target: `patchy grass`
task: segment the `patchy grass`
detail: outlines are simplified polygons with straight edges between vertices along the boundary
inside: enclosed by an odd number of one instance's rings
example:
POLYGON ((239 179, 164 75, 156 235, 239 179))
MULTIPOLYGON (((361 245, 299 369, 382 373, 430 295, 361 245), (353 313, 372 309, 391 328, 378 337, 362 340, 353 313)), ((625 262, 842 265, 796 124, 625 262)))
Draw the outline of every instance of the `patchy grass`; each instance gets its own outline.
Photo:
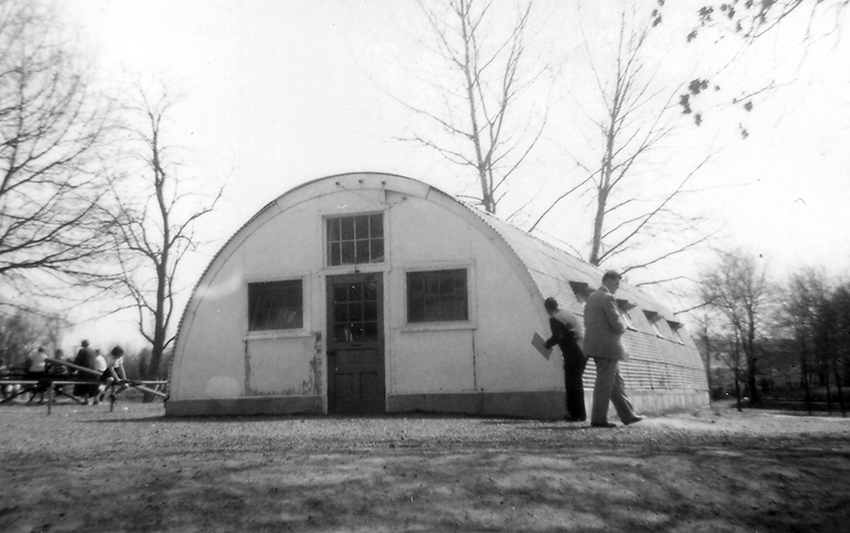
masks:
POLYGON ((0 485, 0 530, 12 532, 231 531, 675 531, 687 532, 748 531, 845 531, 850 518, 850 419, 790 416, 749 410, 741 414, 727 409, 649 418, 638 425, 610 430, 592 429, 585 424, 503 419, 418 416, 351 418, 236 417, 185 419, 164 418, 162 405, 128 402, 111 414, 106 407, 57 406, 49 417, 44 406, 0 406, 0 485))

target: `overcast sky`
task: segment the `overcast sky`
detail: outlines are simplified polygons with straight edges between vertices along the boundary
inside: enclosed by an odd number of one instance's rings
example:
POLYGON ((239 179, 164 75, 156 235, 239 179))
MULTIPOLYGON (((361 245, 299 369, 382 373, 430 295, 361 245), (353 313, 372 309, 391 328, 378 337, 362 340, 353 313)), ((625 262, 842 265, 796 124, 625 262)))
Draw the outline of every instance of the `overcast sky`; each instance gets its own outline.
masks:
MULTIPOLYGON (((365 170, 396 173, 429 182, 455 195, 471 191, 475 179, 468 171, 446 165, 438 154, 392 139, 407 132, 415 121, 392 97, 415 100, 427 91, 421 76, 439 68, 417 40, 428 38, 424 20, 414 1, 246 1, 72 0, 61 4, 82 48, 93 56, 101 79, 124 84, 129 78, 161 78, 184 97, 177 112, 172 140, 186 148, 185 157, 193 171, 217 184, 227 180, 226 204, 206 228, 215 243, 206 255, 196 259, 187 277, 194 283, 213 252, 262 206, 301 182, 336 173, 365 170)), ((850 43, 847 38, 831 38, 807 45, 801 41, 806 22, 801 20, 764 39, 737 67, 717 73, 729 95, 770 78, 789 85, 755 99, 756 109, 746 116, 734 110, 708 116, 707 126, 684 131, 658 163, 679 176, 708 153, 718 153, 700 172, 701 193, 684 205, 708 216, 711 229, 721 228, 719 245, 745 247, 761 254, 776 277, 804 265, 823 266, 831 275, 843 275, 850 260, 850 152, 847 148, 850 120, 850 43), (744 122, 750 134, 746 140, 740 138, 738 123, 744 122)), ((534 52, 560 65, 560 75, 547 78, 537 102, 527 103, 530 114, 550 109, 544 139, 510 194, 501 213, 510 214, 534 194, 543 198, 515 218, 525 224, 541 211, 545 198, 561 193, 579 174, 566 152, 582 159, 582 105, 592 106, 593 90, 574 2, 540 1, 536 7, 534 52)), ((688 76, 696 56, 710 64, 730 50, 730 40, 696 51, 685 44, 686 25, 701 2, 677 2, 664 21, 669 36, 658 45, 666 65, 661 76, 688 76)), ((585 252, 589 233, 580 218, 587 202, 575 201, 542 225, 544 234, 585 252)), ((607 13, 584 9, 582 23, 591 43, 604 41, 607 13)), ((695 264, 666 266, 694 271, 695 264)))

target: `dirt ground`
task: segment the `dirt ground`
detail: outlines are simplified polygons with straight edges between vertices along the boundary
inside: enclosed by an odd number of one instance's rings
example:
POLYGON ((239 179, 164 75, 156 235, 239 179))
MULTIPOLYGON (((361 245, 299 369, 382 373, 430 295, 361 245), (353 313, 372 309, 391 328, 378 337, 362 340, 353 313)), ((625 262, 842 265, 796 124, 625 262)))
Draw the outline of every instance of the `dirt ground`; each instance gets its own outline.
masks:
POLYGON ((622 531, 717 532, 850 531, 850 419, 785 415, 753 410, 740 414, 725 405, 704 411, 651 417, 635 426, 592 430, 587 424, 506 419, 408 416, 361 418, 291 418, 276 417, 165 419, 163 405, 127 402, 110 414, 107 406, 59 405, 49 417, 45 405, 0 405, 0 532, 244 531, 543 531, 622 531))

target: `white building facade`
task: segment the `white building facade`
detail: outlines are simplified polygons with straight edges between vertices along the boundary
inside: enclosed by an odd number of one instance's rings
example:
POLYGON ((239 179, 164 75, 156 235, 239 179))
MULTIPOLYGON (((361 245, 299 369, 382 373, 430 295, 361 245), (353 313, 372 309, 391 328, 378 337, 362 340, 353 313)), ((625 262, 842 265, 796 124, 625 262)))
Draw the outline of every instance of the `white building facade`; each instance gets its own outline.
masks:
MULTIPOLYGON (((544 359, 529 342, 535 330, 548 337, 548 318, 542 305, 544 297, 555 296, 563 306, 581 317, 583 298, 600 283, 602 271, 495 218, 471 208, 423 182, 388 174, 360 173, 322 178, 297 187, 268 204, 239 230, 214 257, 194 291, 180 324, 171 371, 167 415, 277 414, 343 414, 409 412, 439 412, 555 419, 565 416, 564 379, 560 353, 544 359)), ((624 314, 633 324, 623 339, 632 357, 621 368, 637 411, 698 407, 708 404, 707 382, 698 352, 673 315, 625 283, 618 293, 624 314)), ((592 363, 585 377, 589 402, 593 378, 592 363)))

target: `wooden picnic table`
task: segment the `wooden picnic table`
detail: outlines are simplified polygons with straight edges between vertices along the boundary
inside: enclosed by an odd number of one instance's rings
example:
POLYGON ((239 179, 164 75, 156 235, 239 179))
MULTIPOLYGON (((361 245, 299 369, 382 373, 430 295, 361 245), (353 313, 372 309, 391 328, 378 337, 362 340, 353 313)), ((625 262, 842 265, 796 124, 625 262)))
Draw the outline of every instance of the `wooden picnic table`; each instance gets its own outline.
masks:
MULTIPOLYGON (((94 381, 91 377, 81 379, 61 374, 48 374, 37 380, 22 378, 20 372, 17 376, 13 375, 0 376, 0 385, 22 385, 22 389, 3 399, 0 404, 4 404, 10 402, 19 396, 26 393, 37 393, 43 391, 47 392, 48 398, 48 416, 52 411, 55 393, 66 396, 79 404, 85 403, 75 396, 64 391, 62 387, 66 385, 101 385, 105 383, 99 379, 94 381)), ((112 382, 112 391, 116 385, 125 384, 131 387, 164 399, 168 398, 167 394, 151 387, 166 385, 168 381, 138 380, 121 379, 112 382)), ((49 358, 45 361, 52 364, 75 370, 85 375, 100 378, 102 373, 95 370, 64 361, 49 358)), ((110 411, 114 410, 114 395, 110 393, 110 411)))

